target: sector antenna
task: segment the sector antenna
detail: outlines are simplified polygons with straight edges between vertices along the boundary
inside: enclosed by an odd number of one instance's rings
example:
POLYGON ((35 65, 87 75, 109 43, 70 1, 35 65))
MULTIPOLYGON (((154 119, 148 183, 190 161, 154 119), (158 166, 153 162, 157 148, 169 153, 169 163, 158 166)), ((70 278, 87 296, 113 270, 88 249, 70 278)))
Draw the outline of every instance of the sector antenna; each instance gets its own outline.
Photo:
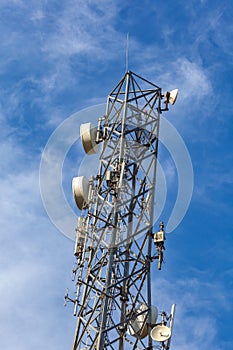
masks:
POLYGON ((72 185, 74 198, 80 213, 77 222, 75 248, 76 265, 73 271, 76 288, 74 299, 66 293, 65 300, 73 302, 77 321, 72 350, 124 350, 131 349, 137 350, 159 348, 169 350, 175 309, 174 304, 170 315, 159 311, 159 301, 152 292, 152 277, 151 272, 152 264, 156 262, 159 270, 162 268, 165 238, 164 225, 161 221, 158 232, 154 228, 154 207, 156 192, 156 174, 159 139, 160 114, 168 109, 169 104, 174 104, 178 93, 177 89, 163 94, 161 87, 128 70, 107 97, 105 116, 96 116, 96 125, 87 122, 81 126, 80 132, 83 148, 87 155, 99 152, 99 169, 93 169, 93 176, 89 179, 84 176, 74 177, 72 185))

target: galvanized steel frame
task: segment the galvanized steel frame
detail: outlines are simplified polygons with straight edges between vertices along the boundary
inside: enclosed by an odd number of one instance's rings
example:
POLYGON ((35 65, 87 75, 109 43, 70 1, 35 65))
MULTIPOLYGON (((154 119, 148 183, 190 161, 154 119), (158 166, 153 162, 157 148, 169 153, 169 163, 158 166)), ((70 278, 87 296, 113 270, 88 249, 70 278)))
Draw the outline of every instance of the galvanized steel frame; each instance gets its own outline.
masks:
POLYGON ((152 349, 152 340, 150 336, 151 325, 151 264, 153 260, 152 247, 154 216, 154 202, 159 133, 159 127, 161 108, 161 89, 156 85, 132 72, 128 71, 109 95, 106 108, 106 115, 99 119, 98 137, 102 144, 99 171, 90 181, 89 201, 82 211, 82 227, 77 227, 77 234, 81 229, 85 234, 85 241, 82 247, 75 270, 77 286, 74 313, 78 317, 72 350, 96 349, 94 350, 112 349, 127 350, 152 349), (139 334, 133 334, 132 324, 136 317, 145 312, 146 316, 142 328, 146 326, 148 330, 146 338, 142 338, 139 334), (148 308, 140 312, 137 307, 142 304, 146 304, 148 308))

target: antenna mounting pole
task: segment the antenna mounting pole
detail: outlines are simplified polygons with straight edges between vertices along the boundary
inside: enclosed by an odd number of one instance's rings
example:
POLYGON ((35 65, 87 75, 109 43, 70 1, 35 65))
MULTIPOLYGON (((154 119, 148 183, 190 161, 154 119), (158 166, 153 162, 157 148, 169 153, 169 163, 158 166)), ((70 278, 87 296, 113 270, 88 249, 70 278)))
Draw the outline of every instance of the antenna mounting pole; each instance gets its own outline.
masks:
POLYGON ((127 33, 126 42, 126 72, 128 71, 129 63, 129 32, 127 33))

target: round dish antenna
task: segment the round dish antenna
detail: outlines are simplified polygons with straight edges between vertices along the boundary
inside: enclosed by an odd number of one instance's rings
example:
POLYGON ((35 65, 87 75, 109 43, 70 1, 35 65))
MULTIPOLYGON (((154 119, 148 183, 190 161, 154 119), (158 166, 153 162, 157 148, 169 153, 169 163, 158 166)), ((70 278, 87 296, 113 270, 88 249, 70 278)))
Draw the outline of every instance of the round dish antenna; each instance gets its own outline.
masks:
POLYGON ((164 325, 156 325, 151 331, 151 338, 156 341, 160 342, 167 341, 171 336, 171 332, 170 328, 164 325))
MULTIPOLYGON (((139 337, 141 339, 145 338, 148 334, 148 324, 147 320, 148 314, 148 306, 144 303, 143 303, 136 308, 135 307, 135 316, 134 319, 129 322, 129 325, 127 330, 129 334, 137 338, 139 337), (136 316, 138 313, 140 315, 136 316)), ((158 311, 157 307, 152 305, 151 308, 151 324, 154 326, 156 323, 158 316, 158 311)))
POLYGON ((78 177, 74 177, 72 181, 72 189, 74 197, 76 203, 78 208, 82 211, 83 207, 88 200, 89 184, 89 183, 88 179, 84 176, 80 176, 78 177))
POLYGON ((176 101, 178 94, 178 89, 175 89, 171 91, 166 91, 164 94, 165 101, 164 99, 165 107, 166 108, 161 111, 166 110, 164 111, 168 110, 168 104, 174 105, 176 101))
POLYGON ((173 90, 169 92, 168 91, 169 97, 169 103, 173 105, 174 104, 175 104, 178 94, 178 89, 175 89, 173 90))
POLYGON ((91 123, 80 124, 80 134, 83 147, 86 153, 89 155, 98 153, 99 147, 100 146, 96 143, 97 133, 97 128, 91 123))

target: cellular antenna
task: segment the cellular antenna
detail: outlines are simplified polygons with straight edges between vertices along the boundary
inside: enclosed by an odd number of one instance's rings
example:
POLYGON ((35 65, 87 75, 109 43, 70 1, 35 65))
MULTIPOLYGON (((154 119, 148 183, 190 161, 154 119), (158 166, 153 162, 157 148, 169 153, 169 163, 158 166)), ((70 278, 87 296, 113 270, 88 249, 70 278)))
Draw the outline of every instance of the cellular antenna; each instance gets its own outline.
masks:
POLYGON ((126 42, 126 72, 128 71, 129 59, 129 32, 127 33, 126 42))

